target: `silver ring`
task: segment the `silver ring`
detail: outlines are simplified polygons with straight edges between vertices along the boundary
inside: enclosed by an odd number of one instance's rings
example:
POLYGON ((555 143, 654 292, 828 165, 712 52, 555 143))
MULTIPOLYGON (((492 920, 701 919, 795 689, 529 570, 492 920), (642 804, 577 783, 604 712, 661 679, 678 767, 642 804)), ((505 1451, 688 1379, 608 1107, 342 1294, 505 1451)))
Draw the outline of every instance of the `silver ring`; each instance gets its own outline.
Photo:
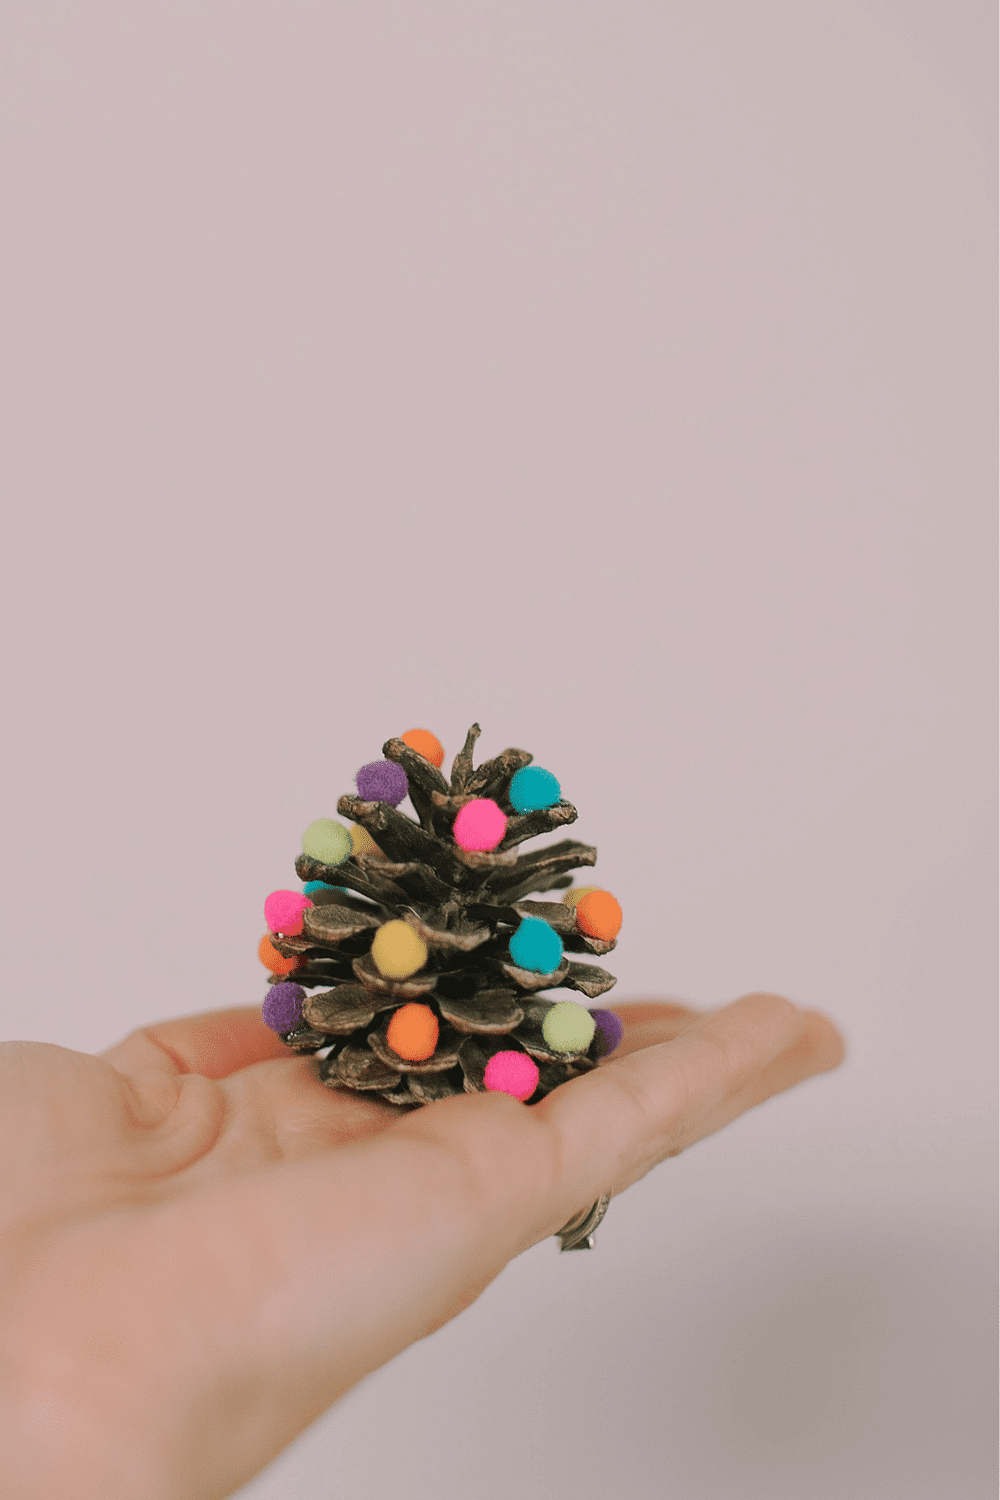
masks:
POLYGON ((593 1234, 605 1215, 612 1195, 608 1192, 604 1194, 589 1208, 574 1216, 558 1233, 561 1251, 593 1248, 593 1234))

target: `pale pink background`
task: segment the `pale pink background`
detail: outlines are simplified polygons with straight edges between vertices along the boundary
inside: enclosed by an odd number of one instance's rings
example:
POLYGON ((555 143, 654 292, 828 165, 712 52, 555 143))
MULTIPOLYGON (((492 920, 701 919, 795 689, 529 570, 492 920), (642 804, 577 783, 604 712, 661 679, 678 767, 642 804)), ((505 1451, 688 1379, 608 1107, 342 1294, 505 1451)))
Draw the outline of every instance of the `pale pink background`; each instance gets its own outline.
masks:
POLYGON ((264 894, 290 880, 299 837, 392 733, 427 724, 453 753, 476 717, 484 755, 521 744, 557 773, 628 915, 614 963, 620 997, 675 994, 707 1007, 761 987, 828 1010, 846 1031, 848 1062, 661 1167, 612 1206, 591 1255, 560 1257, 551 1241, 520 1258, 464 1317, 369 1379, 242 1492, 246 1500, 628 1496, 630 1500, 980 1500, 995 1493, 996 680, 994 6, 969 0, 708 0, 146 3, 1 0, 5 748, 2 1034, 97 1051, 142 1021, 264 997, 256 951, 264 894))

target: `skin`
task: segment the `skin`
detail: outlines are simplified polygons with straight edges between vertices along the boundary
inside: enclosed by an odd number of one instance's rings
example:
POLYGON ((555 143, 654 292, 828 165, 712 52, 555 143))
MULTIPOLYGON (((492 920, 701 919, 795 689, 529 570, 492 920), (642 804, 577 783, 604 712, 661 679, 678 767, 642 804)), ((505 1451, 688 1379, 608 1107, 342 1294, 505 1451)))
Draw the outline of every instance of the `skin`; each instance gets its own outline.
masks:
POLYGON ((626 1035, 616 1054, 532 1107, 500 1094, 466 1095, 409 1112, 323 1086, 313 1058, 293 1055, 262 1023, 259 1007, 235 1008, 152 1024, 96 1056, 45 1043, 17 1041, 0 1044, 0 1440, 2 1492, 30 1500, 72 1494, 76 1500, 219 1500, 245 1484, 358 1381, 468 1307, 512 1258, 555 1232, 609 1187, 618 1194, 657 1165, 778 1093, 843 1061, 844 1043, 830 1020, 777 995, 751 994, 710 1013, 672 1002, 617 1005, 626 1035))

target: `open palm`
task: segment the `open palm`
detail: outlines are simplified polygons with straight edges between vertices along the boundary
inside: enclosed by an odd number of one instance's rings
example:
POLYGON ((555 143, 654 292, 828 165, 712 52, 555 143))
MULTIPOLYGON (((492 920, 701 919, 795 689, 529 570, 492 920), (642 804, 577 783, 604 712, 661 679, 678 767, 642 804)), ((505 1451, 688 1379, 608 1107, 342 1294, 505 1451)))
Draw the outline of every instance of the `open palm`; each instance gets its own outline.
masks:
POLYGON ((360 1379, 467 1307, 514 1256, 552 1234, 607 1190, 619 1192, 658 1164, 765 1099, 842 1061, 843 1042, 828 1018, 776 996, 755 993, 708 1014, 675 1003, 621 1004, 624 1042, 596 1071, 562 1086, 532 1107, 498 1094, 467 1095, 409 1112, 322 1085, 314 1058, 293 1055, 262 1023, 259 1007, 238 1008, 162 1022, 137 1031, 98 1057, 35 1041, 0 1045, 0 1281, 4 1301, 0 1377, 6 1493, 30 1500, 68 1493, 81 1500, 220 1500, 248 1481, 360 1379))

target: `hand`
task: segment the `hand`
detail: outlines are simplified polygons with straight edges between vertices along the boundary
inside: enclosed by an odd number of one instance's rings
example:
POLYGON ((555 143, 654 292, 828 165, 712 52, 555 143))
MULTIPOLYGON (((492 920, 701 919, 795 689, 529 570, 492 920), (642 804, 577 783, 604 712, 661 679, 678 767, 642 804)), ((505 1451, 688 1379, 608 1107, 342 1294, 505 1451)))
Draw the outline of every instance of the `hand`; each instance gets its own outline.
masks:
POLYGON ((466 1095, 409 1112, 322 1085, 314 1058, 292 1055, 251 1006, 166 1021, 139 1030, 97 1057, 45 1043, 17 1041, 0 1045, 0 1285, 2 1292, 3 1493, 24 1500, 180 1500, 220 1500, 247 1482, 358 1381, 469 1305, 513 1257, 555 1232, 609 1188, 618 1193, 657 1165, 771 1096, 841 1062, 844 1045, 829 1019, 775 996, 754 993, 709 1014, 666 1002, 615 1006, 626 1027, 622 1045, 598 1068, 528 1107, 503 1094, 466 1095))

